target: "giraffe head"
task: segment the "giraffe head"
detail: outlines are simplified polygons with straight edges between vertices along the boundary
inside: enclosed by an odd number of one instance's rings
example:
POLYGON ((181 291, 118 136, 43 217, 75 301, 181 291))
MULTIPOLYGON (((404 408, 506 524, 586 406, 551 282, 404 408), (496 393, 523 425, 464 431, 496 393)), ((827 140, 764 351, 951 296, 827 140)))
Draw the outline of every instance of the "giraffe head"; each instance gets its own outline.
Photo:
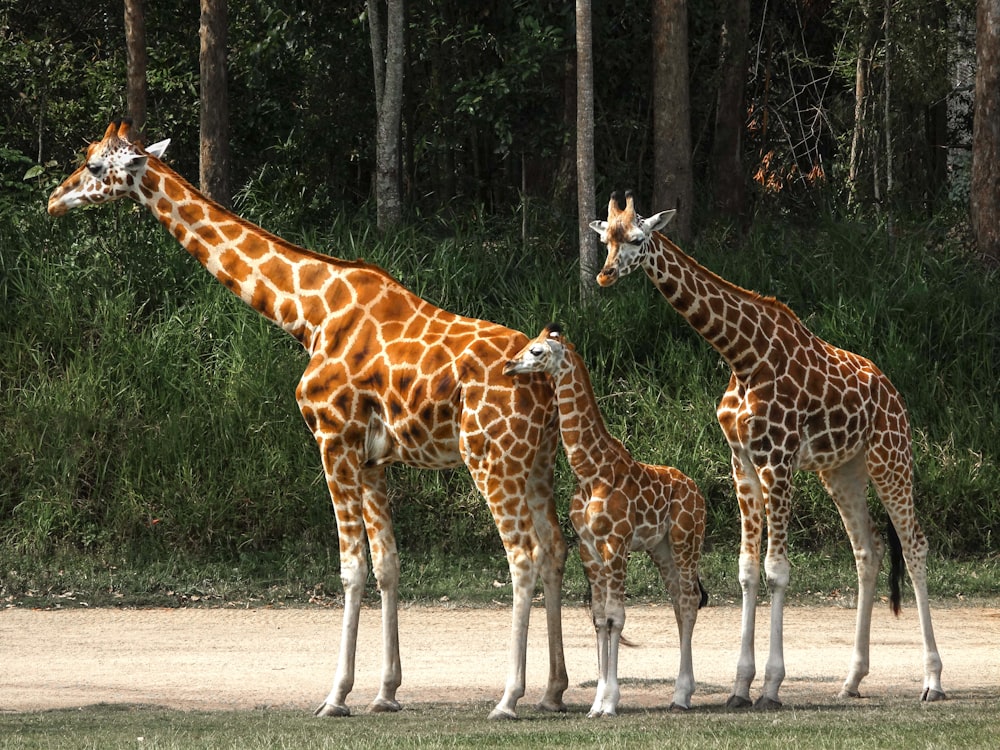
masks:
POLYGON ((558 373, 564 362, 567 349, 571 349, 573 345, 563 338, 560 326, 555 323, 550 323, 513 358, 506 363, 504 370, 505 375, 513 375, 522 373, 543 372, 554 376, 558 373))
POLYGON ((604 266, 597 276, 597 283, 603 287, 609 286, 641 265, 649 249, 649 241, 654 232, 659 231, 669 223, 676 213, 676 209, 664 211, 645 219, 635 212, 633 194, 626 192, 626 208, 620 210, 617 193, 612 194, 609 204, 607 221, 592 221, 590 227, 600 235, 601 242, 607 246, 608 254, 604 266))
POLYGON ((48 202, 48 213, 53 216, 61 216, 78 206, 105 202, 136 194, 149 156, 160 157, 170 143, 167 139, 145 148, 129 139, 130 121, 124 120, 110 123, 101 141, 90 144, 87 150, 85 162, 64 181, 50 196, 48 202))

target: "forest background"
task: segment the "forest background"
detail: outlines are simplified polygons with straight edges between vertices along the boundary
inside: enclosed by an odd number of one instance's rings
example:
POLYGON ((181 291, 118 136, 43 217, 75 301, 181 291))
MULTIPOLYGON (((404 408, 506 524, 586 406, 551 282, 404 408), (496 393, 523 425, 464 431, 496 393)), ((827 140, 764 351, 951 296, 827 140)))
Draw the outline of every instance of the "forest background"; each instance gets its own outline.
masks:
MULTIPOLYGON (((705 3, 594 0, 587 10, 592 29, 594 186, 585 197, 601 206, 614 189, 633 189, 642 213, 680 206, 678 238, 689 253, 726 279, 785 301, 820 337, 874 359, 891 377, 910 407, 917 467, 918 510, 937 558, 975 565, 973 574, 994 582, 1000 559, 996 383, 1000 359, 997 248, 969 217, 976 191, 974 161, 975 0, 764 0, 705 3), (664 45, 662 30, 683 19, 683 46, 664 45)), ((0 600, 83 587, 108 596, 224 596, 249 580, 288 582, 293 597, 335 595, 338 584, 336 530, 315 446, 294 404, 294 386, 305 364, 302 351, 216 283, 153 222, 130 205, 79 212, 58 222, 44 215, 45 198, 112 118, 128 113, 126 25, 122 2, 2 1, 0 5, 0 295, 0 600)), ((385 226, 378 183, 379 67, 372 64, 371 10, 382 3, 229 0, 225 20, 225 89, 207 103, 224 104, 224 199, 241 215, 306 247, 378 263, 425 299, 457 313, 490 319, 533 335, 548 320, 559 319, 588 362, 608 427, 643 461, 676 465, 695 479, 709 501, 708 549, 722 556, 713 584, 732 587, 739 530, 728 455, 713 413, 729 375, 723 363, 640 275, 599 293, 587 289, 580 224, 600 217, 579 211, 577 17, 571 4, 544 1, 405 3, 397 170, 398 216, 385 226)), ((413 589, 448 568, 455 579, 497 597, 507 570, 489 512, 463 470, 431 473, 392 467, 389 485, 404 568, 413 589)), ((170 137, 169 163, 194 182, 205 167, 205 70, 198 37, 203 11, 192 1, 126 2, 143 10, 147 87, 142 126, 150 142, 170 137)), ((814 476, 798 477, 793 547, 802 558, 848 560, 851 555, 837 512, 814 476)), ((563 523, 573 477, 561 459, 556 488, 563 523)), ((939 596, 977 589, 967 580, 931 579, 939 596)), ((570 566, 570 586, 582 587, 582 573, 570 566)))

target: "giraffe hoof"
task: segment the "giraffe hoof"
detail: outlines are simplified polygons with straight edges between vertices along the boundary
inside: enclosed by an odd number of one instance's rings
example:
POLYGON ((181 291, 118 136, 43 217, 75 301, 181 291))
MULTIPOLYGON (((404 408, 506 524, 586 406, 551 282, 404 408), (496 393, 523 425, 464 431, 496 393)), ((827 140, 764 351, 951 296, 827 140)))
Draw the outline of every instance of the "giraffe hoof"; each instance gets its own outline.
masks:
POLYGON ((350 716, 350 709, 346 706, 338 706, 324 702, 324 703, 319 706, 314 713, 314 717, 345 717, 350 716))
POLYGON ((672 702, 669 707, 669 711, 673 713, 685 713, 690 710, 690 706, 685 706, 676 702, 672 702))
POLYGON ((382 698, 377 698, 370 704, 368 711, 370 713, 388 713, 401 711, 402 707, 400 703, 394 700, 389 700, 382 698))
POLYGON ((743 709, 751 707, 754 704, 747 698, 733 694, 735 695, 730 696, 726 703, 726 708, 733 709, 743 709))
POLYGON ((546 712, 557 713, 566 713, 568 709, 565 703, 560 700, 558 701, 552 701, 544 700, 536 706, 537 710, 546 712))
POLYGON ((516 720, 517 716, 515 712, 511 710, 502 708, 498 706, 491 711, 488 717, 489 720, 516 720))
POLYGON ((782 707, 782 703, 778 700, 763 696, 760 696, 754 704, 753 707, 755 711, 771 711, 780 709, 782 707))
POLYGON ((922 702, 936 702, 946 700, 946 696, 944 692, 934 689, 929 688, 924 690, 921 699, 922 702))
POLYGON ((862 697, 859 691, 843 688, 838 695, 838 698, 843 699, 861 699, 862 697))

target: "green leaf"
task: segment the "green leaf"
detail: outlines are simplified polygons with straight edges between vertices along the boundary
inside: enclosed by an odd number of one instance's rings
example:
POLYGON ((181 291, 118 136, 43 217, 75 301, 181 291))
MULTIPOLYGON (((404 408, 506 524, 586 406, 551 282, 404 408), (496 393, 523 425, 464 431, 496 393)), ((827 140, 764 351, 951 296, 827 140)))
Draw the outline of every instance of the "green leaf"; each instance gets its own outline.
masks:
POLYGON ((23 180, 29 180, 38 177, 44 173, 44 167, 41 165, 34 165, 26 171, 23 177, 23 180))

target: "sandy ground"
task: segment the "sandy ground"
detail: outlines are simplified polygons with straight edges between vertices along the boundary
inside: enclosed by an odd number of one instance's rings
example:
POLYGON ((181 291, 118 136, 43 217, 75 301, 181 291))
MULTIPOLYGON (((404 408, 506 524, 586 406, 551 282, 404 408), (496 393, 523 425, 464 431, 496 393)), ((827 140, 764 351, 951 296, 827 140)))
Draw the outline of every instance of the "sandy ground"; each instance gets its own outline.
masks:
MULTIPOLYGON (((337 608, 314 607, 297 609, 81 609, 42 611, 13 608, 0 611, 0 712, 29 711, 97 704, 147 704, 181 709, 248 710, 267 707, 311 712, 327 696, 334 675, 341 614, 337 608)), ((504 608, 468 609, 443 606, 409 606, 400 613, 403 684, 397 696, 403 704, 493 702, 500 697, 505 679, 510 612, 504 608)), ((785 615, 786 677, 781 696, 786 707, 834 704, 851 655, 854 610, 832 607, 789 608, 785 615)), ((963 606, 933 610, 934 624, 944 666, 943 683, 950 699, 1000 697, 1000 608, 963 606)), ((638 646, 622 650, 619 673, 622 680, 622 709, 668 707, 677 666, 677 637, 671 607, 644 605, 627 609, 626 633, 638 646)), ((872 632, 871 673, 861 685, 867 701, 920 695, 922 679, 921 643, 915 609, 911 605, 895 620, 884 605, 876 608, 872 632)), ((731 689, 738 645, 739 609, 731 605, 703 608, 695 631, 694 660, 698 687, 692 707, 722 705, 731 689)), ((585 711, 591 701, 596 669, 595 645, 587 614, 579 607, 564 609, 565 644, 570 680, 566 701, 572 710, 585 711)), ((380 655, 379 611, 367 608, 362 614, 355 688, 348 703, 359 713, 377 693, 380 655)), ((527 693, 518 708, 525 714, 543 693, 547 664, 543 610, 535 608, 529 638, 527 693)), ((763 607, 758 614, 758 681, 766 658, 767 613, 763 607)))

